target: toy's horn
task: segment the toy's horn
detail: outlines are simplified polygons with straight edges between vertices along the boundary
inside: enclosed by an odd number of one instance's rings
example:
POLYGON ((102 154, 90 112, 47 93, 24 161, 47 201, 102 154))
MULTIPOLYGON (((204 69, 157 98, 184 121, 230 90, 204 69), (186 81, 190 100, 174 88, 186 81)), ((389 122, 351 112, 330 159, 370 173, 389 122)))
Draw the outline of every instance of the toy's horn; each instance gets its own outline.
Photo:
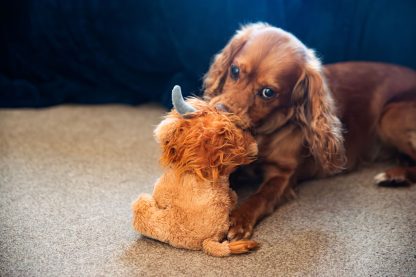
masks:
POLYGON ((173 88, 172 93, 172 101, 173 105, 178 113, 182 115, 184 115, 188 113, 191 113, 196 111, 196 109, 189 104, 185 102, 185 101, 182 95, 180 86, 177 85, 173 88))

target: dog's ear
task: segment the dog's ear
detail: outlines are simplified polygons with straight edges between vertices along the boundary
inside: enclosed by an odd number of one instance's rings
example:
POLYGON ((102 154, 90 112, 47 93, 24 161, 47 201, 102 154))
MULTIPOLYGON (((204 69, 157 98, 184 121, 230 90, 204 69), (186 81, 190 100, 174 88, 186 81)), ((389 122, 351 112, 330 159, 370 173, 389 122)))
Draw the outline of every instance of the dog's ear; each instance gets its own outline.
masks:
POLYGON ((205 75, 203 80, 203 84, 204 96, 209 99, 221 93, 226 79, 228 74, 229 69, 233 60, 235 56, 243 47, 246 42, 253 31, 270 26, 264 23, 247 24, 241 28, 237 32, 230 40, 226 46, 215 56, 211 65, 208 71, 205 75))
POLYGON ((305 71, 295 87, 293 97, 296 107, 295 115, 302 128, 311 153, 315 159, 322 167, 325 173, 330 174, 338 172, 343 169, 346 160, 343 142, 341 123, 335 113, 335 104, 325 79, 322 73, 321 64, 312 51, 308 49, 307 58, 308 61, 305 67, 305 71))

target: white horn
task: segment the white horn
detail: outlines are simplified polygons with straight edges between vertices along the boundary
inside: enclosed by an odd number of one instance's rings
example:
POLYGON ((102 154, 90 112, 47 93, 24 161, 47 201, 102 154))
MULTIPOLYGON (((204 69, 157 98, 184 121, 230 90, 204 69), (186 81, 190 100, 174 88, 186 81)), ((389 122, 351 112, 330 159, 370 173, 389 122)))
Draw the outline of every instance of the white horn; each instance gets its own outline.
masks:
POLYGON ((181 92, 181 87, 177 85, 173 87, 172 94, 172 102, 174 107, 179 114, 184 115, 188 113, 191 113, 196 111, 196 109, 189 104, 185 102, 181 92))

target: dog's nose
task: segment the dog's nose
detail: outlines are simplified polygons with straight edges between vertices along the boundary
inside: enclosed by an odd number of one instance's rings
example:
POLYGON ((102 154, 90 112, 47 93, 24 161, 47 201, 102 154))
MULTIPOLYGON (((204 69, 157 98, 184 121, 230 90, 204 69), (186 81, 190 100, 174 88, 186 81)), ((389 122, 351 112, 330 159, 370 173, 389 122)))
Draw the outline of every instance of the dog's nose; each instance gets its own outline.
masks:
POLYGON ((225 112, 229 112, 229 108, 225 105, 222 103, 217 103, 215 106, 215 107, 217 110, 225 112))

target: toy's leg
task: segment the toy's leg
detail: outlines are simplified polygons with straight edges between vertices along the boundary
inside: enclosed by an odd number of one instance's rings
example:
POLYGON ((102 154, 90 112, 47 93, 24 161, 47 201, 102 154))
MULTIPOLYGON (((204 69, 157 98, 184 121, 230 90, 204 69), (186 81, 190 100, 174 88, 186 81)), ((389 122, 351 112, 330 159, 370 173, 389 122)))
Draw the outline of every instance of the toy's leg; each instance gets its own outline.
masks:
POLYGON ((210 255, 218 257, 222 257, 229 256, 231 253, 229 246, 229 242, 225 241, 221 243, 216 240, 212 239, 207 239, 203 241, 203 247, 202 247, 204 252, 210 255))
POLYGON ((152 196, 147 194, 141 194, 136 201, 132 204, 133 216, 133 225, 135 229, 139 232, 144 235, 164 242, 168 242, 168 232, 166 224, 165 211, 158 208, 157 204, 152 196))
POLYGON ((217 240, 211 239, 207 239, 203 241, 203 248, 204 252, 210 255, 220 257, 228 256, 232 254, 242 254, 247 253, 256 248, 257 248, 258 244, 254 241, 248 240, 241 240, 232 242, 226 241, 221 243, 217 240))

